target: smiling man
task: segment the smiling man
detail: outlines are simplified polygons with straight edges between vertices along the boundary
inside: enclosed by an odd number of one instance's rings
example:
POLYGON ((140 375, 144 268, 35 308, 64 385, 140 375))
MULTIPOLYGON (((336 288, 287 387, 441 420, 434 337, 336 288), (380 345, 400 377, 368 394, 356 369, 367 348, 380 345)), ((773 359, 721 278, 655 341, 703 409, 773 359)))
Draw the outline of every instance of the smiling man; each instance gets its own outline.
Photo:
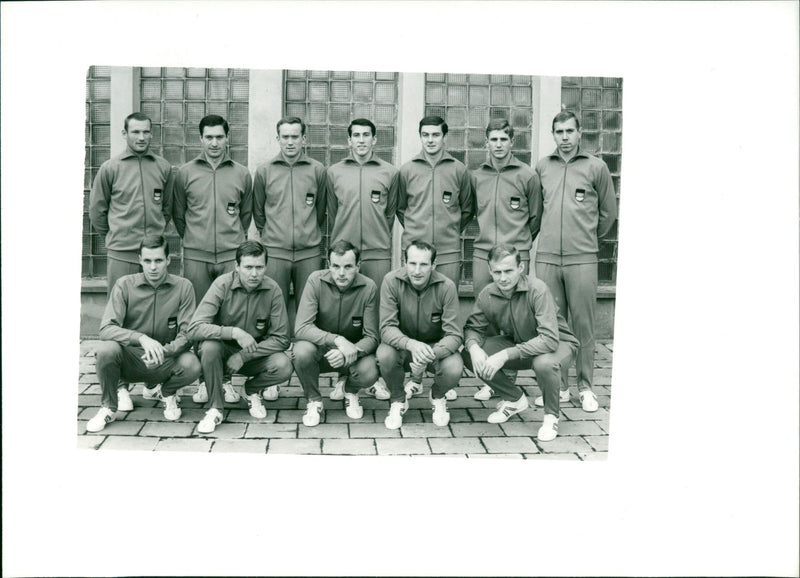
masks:
POLYGON ((305 426, 319 425, 324 409, 318 383, 320 372, 337 371, 339 377, 329 397, 333 400, 345 399, 346 415, 352 419, 360 419, 364 413, 358 399, 359 389, 374 383, 379 378, 374 354, 378 343, 377 289, 373 281, 359 272, 360 251, 348 241, 338 241, 329 248, 330 269, 311 273, 299 306, 296 325, 296 341, 293 348, 295 369, 307 400, 307 410, 302 420, 305 426))
POLYGON ((97 373, 102 390, 102 406, 96 415, 87 423, 87 432, 98 432, 115 419, 115 411, 133 411, 133 403, 126 387, 119 387, 120 377, 136 382, 141 381, 157 390, 154 395, 165 402, 164 418, 171 421, 179 419, 181 414, 176 393, 179 388, 193 382, 200 374, 200 363, 191 351, 186 333, 196 304, 190 281, 167 272, 170 259, 167 241, 161 234, 144 237, 139 246, 139 259, 143 272, 121 277, 113 287, 102 318, 99 336, 101 341, 97 348, 97 373))
POLYGON ((195 312, 189 330, 191 339, 199 342, 200 359, 208 390, 210 408, 196 430, 202 434, 211 433, 223 420, 224 399, 222 385, 223 373, 239 373, 250 377, 245 386, 250 415, 258 419, 266 418, 266 411, 261 400, 263 390, 288 380, 292 371, 291 358, 285 353, 289 346, 287 314, 280 290, 276 283, 265 275, 267 256, 265 248, 258 241, 246 241, 239 246, 235 254, 236 265, 234 271, 222 275, 215 280, 195 312))

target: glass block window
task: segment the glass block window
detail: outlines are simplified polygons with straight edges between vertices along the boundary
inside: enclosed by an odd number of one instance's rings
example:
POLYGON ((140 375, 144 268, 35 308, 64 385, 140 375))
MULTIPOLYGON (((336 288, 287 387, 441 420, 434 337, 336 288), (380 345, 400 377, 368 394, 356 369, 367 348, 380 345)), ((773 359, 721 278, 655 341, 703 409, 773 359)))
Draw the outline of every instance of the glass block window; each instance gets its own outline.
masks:
MULTIPOLYGON (((562 77, 562 108, 575 112, 581 122, 582 133, 581 148, 605 161, 610 171, 619 204, 622 137, 622 79, 606 77, 562 77)), ((600 242, 599 252, 598 277, 600 283, 606 285, 616 285, 617 238, 618 224, 617 220, 606 238, 600 242)))
MULTIPOLYGON (((490 119, 506 119, 514 128, 515 135, 513 153, 521 162, 530 165, 533 118, 533 96, 532 77, 513 75, 426 73, 425 78, 425 114, 441 116, 448 124, 447 150, 450 154, 466 164, 470 170, 474 170, 486 160, 485 131, 490 119)), ((478 232, 478 220, 474 219, 467 227, 462 235, 462 278, 459 286, 461 291, 469 295, 472 291, 472 266, 473 244, 478 232)))

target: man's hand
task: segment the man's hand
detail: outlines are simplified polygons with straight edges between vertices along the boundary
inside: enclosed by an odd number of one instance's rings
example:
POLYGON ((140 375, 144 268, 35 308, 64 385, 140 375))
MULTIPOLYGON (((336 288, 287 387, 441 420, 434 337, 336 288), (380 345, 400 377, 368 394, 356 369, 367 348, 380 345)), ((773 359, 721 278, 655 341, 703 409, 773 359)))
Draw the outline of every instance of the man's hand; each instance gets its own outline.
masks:
POLYGON ((483 378, 486 361, 488 357, 484 350, 478 344, 474 344, 470 347, 469 351, 471 358, 473 369, 475 373, 479 378, 483 378))
POLYGON ((411 361, 409 365, 412 378, 420 378, 423 376, 428 364, 421 364, 411 361))
POLYGON ((490 356, 485 360, 482 378, 485 380, 489 380, 493 379, 495 375, 505 364, 508 360, 508 356, 504 349, 490 356))
POLYGON ((143 334, 140 338, 139 341, 144 350, 142 357, 143 360, 148 367, 153 367, 162 364, 164 360, 164 348, 159 342, 143 334))
POLYGON ((232 337, 234 338, 245 353, 253 353, 257 347, 257 342, 249 333, 239 328, 234 328, 232 332, 232 337))
POLYGON ((324 356, 330 365, 334 368, 344 367, 345 363, 345 357, 343 353, 338 349, 332 349, 327 351, 324 356))
POLYGON ((243 366, 244 362, 239 351, 230 356, 227 361, 227 366, 231 373, 231 374, 235 373, 243 366))
POLYGON ((413 362, 420 365, 423 364, 426 366, 431 363, 436 359, 432 348, 425 343, 413 339, 409 339, 406 345, 406 349, 411 353, 413 362))
POLYGON ((342 336, 337 336, 335 340, 335 344, 344 357, 344 364, 349 366, 357 360, 358 350, 356 346, 346 338, 342 336))

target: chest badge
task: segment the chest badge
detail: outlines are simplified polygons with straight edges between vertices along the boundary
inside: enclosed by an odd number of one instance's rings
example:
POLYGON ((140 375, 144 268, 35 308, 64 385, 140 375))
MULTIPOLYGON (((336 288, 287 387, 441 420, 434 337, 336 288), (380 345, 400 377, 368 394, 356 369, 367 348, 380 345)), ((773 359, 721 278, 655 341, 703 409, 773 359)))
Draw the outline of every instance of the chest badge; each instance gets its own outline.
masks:
POLYGON ((154 202, 159 203, 162 201, 162 189, 156 188, 153 191, 153 198, 154 202))
POLYGON ((363 324, 363 318, 361 317, 353 317, 352 320, 352 326, 355 328, 361 328, 363 324))
POLYGON ((517 210, 521 207, 520 197, 511 197, 510 200, 510 205, 511 209, 516 210, 517 210))
POLYGON ((432 313, 431 318, 431 323, 436 324, 441 323, 441 313, 432 313))
POLYGON ((305 198, 305 202, 308 206, 313 205, 315 197, 313 193, 307 193, 305 198))
POLYGON ((379 203, 381 195, 380 191, 376 190, 372 190, 374 191, 371 191, 371 201, 374 203, 379 203))
POLYGON ((444 204, 448 204, 451 202, 452 198, 452 193, 449 191, 444 191, 443 194, 442 199, 444 204))
POLYGON ((260 332, 265 330, 266 328, 266 318, 256 319, 256 330, 260 332))
POLYGON ((227 206, 227 213, 232 216, 234 216, 236 212, 236 205, 234 202, 230 202, 227 206))
POLYGON ((168 320, 168 328, 169 330, 173 330, 177 329, 177 317, 169 317, 168 320))
POLYGON ((578 202, 583 202, 585 198, 585 190, 583 189, 576 189, 575 192, 575 200, 578 202))

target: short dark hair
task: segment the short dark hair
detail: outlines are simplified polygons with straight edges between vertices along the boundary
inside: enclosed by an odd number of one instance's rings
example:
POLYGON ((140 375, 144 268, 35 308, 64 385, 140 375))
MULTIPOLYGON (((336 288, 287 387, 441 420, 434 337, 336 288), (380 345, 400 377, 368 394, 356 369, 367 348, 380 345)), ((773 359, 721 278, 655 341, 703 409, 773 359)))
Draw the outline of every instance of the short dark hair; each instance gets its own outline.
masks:
POLYGON ((513 245, 507 244, 498 244, 490 249, 487 259, 489 263, 501 260, 511 255, 515 256, 516 264, 521 265, 521 257, 518 250, 513 245))
POLYGON ((141 255, 143 248, 153 249, 164 248, 165 257, 169 257, 169 245, 166 239, 163 235, 146 235, 141 241, 139 247, 139 255, 141 255))
POLYGON ((332 254, 335 254, 339 256, 344 256, 349 250, 354 252, 356 264, 360 263, 360 250, 351 243, 345 240, 340 240, 330 246, 328 252, 328 257, 329 261, 332 254))
POLYGON ((419 250, 425 250, 431 252, 431 263, 434 263, 436 259, 437 251, 433 245, 426 242, 418 239, 413 239, 406 247, 403 252, 404 260, 407 261, 408 259, 408 249, 413 246, 419 250))
POLYGON ((351 121, 347 129, 348 133, 348 137, 352 136, 352 127, 355 126, 370 127, 372 135, 374 138, 376 135, 376 128, 374 124, 370 120, 363 118, 358 118, 351 121))
POLYGON ((511 126, 507 119, 492 119, 489 123, 485 132, 487 139, 491 131, 502 130, 506 132, 510 138, 514 138, 514 131, 513 126, 511 126))
POLYGON ((440 126, 442 130, 443 136, 446 136, 448 132, 448 126, 446 122, 441 117, 437 116, 426 116, 419 122, 419 126, 418 131, 421 134, 422 127, 427 125, 432 126, 440 126))
POLYGON ((250 256, 257 257, 263 254, 264 256, 265 264, 267 263, 268 255, 266 248, 259 241, 249 240, 244 242, 237 248, 236 255, 236 259, 237 265, 241 265, 241 261, 244 256, 250 256))
POLYGON ((293 116, 288 117, 284 117, 279 120, 276 126, 276 130, 279 135, 280 133, 280 127, 285 124, 300 124, 301 128, 301 134, 305 136, 306 130, 306 125, 301 118, 293 116))
POLYGON ((145 121, 149 121, 151 128, 152 126, 152 121, 149 116, 141 112, 135 112, 128 115, 124 120, 124 130, 127 131, 130 120, 145 121))
POLYGON ((577 116, 571 111, 564 110, 558 113, 553 119, 551 128, 551 132, 554 132, 556 122, 561 123, 567 122, 571 119, 575 119, 576 128, 580 131, 580 122, 577 116))
POLYGON ((202 118, 199 124, 199 129, 200 135, 202 138, 204 129, 206 127, 222 126, 224 130, 226 137, 229 133, 229 126, 227 121, 221 116, 211 114, 213 115, 208 115, 202 118))

